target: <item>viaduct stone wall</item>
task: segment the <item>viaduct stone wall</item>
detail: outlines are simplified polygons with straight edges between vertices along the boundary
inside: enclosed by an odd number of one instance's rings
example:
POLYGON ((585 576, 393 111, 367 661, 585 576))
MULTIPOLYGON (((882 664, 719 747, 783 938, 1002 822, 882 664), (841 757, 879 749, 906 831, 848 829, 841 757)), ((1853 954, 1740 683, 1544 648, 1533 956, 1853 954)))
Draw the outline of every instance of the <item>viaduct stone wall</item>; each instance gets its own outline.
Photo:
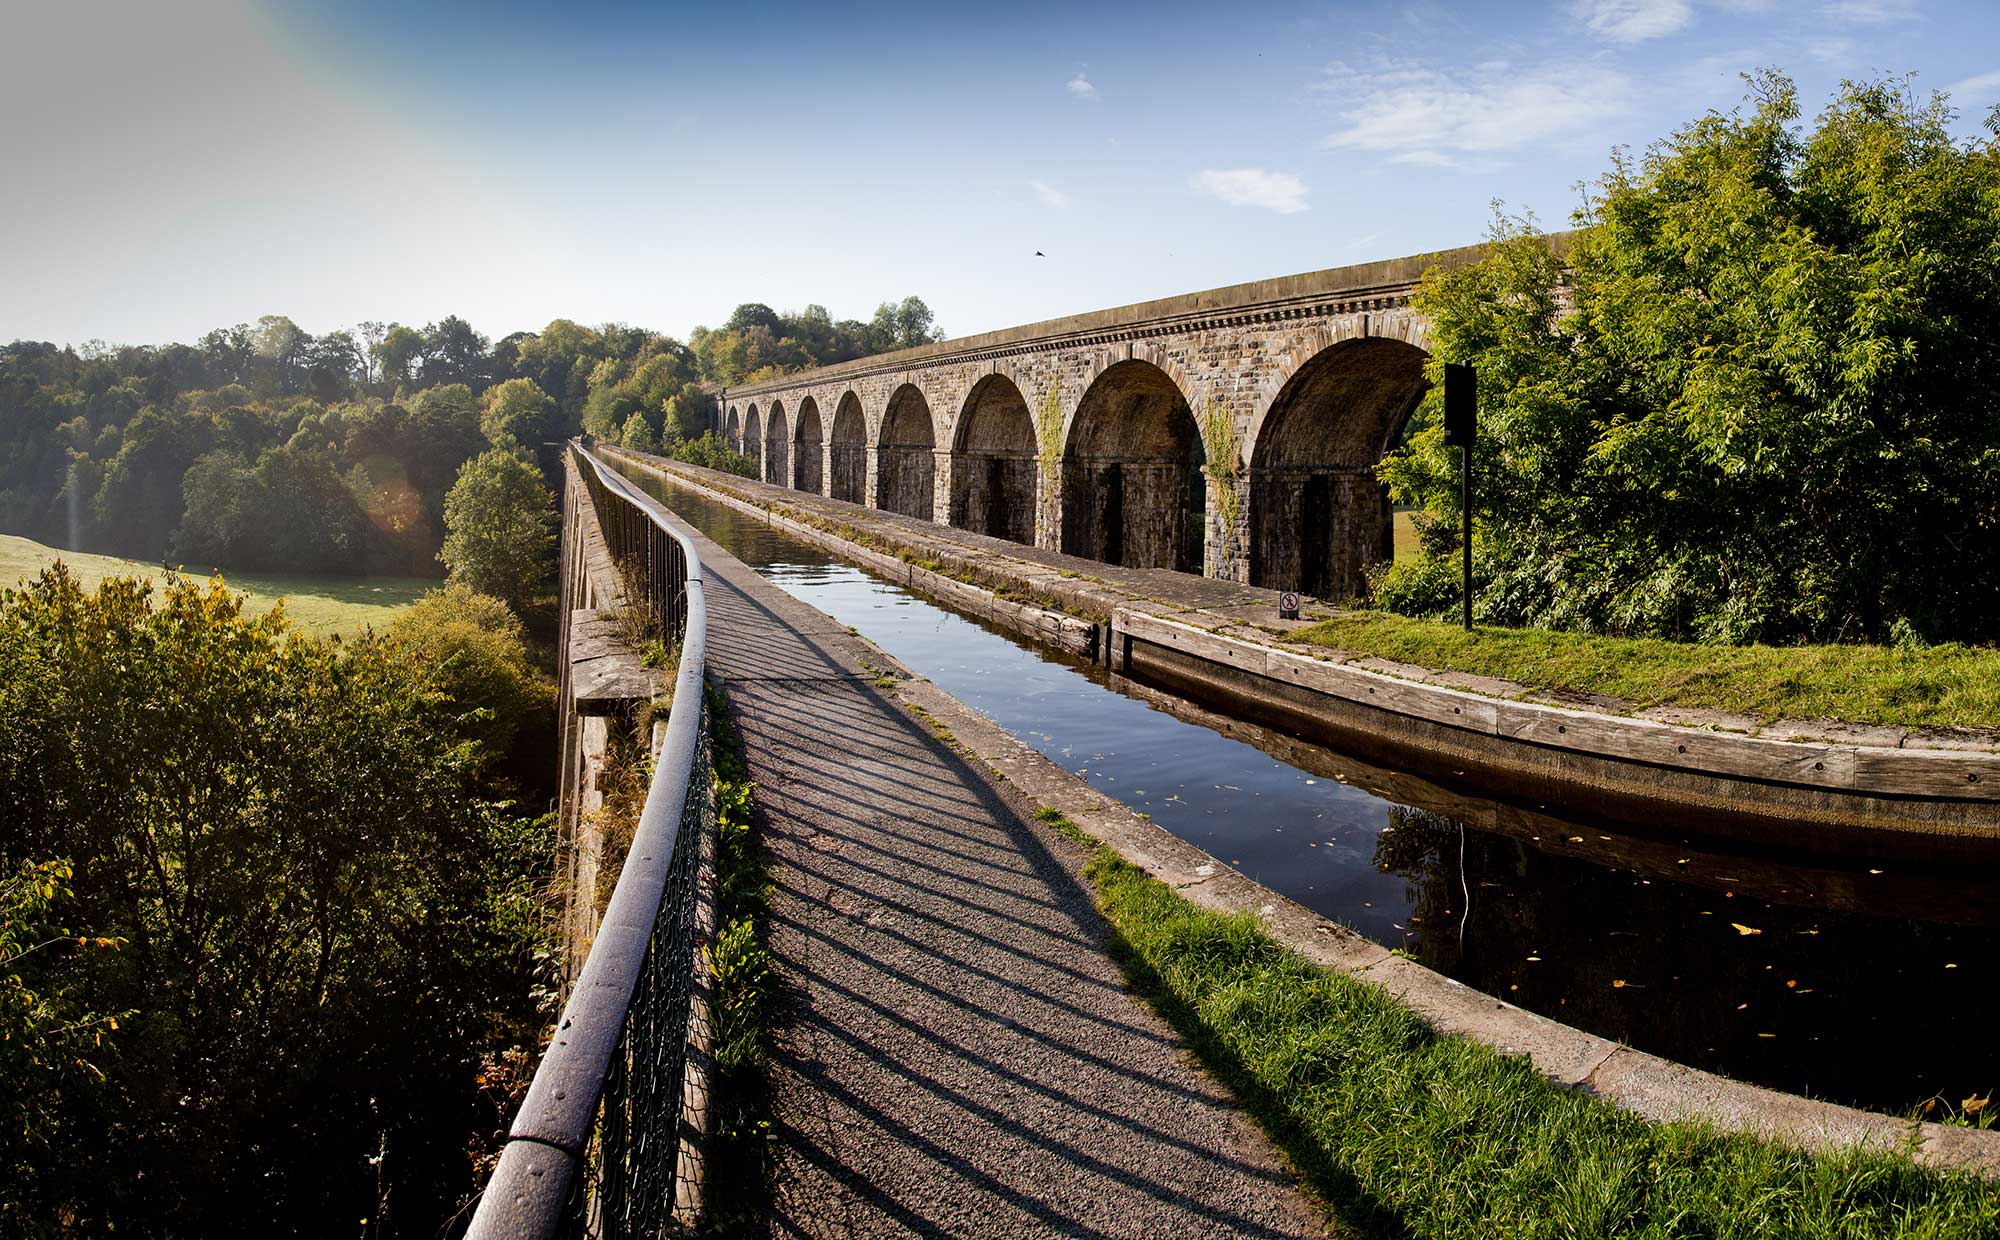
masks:
POLYGON ((1372 471, 1424 393, 1430 327, 1409 305, 1425 270, 1473 261, 1476 247, 1291 276, 1117 308, 882 355, 721 391, 717 430, 757 462, 766 481, 1121 565, 1177 569, 1340 600, 1366 593, 1365 569, 1391 554, 1388 497, 1372 471))

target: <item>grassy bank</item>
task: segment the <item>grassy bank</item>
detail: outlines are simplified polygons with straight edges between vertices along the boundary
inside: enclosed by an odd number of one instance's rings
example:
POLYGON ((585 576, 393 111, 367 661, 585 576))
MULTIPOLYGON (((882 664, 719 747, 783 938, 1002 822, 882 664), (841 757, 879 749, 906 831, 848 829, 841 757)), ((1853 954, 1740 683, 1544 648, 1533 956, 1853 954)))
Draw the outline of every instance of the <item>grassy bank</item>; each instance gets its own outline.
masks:
MULTIPOLYGON (((1206 1065, 1236 1093, 1336 1216, 1339 1234, 1387 1237, 1968 1237, 2000 1235, 2000 1188, 1970 1177, 1929 1171, 1893 1153, 1813 1155, 1690 1124, 1653 1125, 1598 1099, 1551 1085, 1527 1060, 1439 1034, 1377 986, 1311 965, 1269 937, 1253 917, 1203 911, 1101 847, 1084 872, 1114 933, 1113 949, 1135 990, 1171 1021, 1206 1065)), ((1047 809, 1041 817, 1074 839, 1090 840, 1058 813, 1047 809)))
MULTIPOLYGON (((231 574, 223 576, 230 588, 249 594, 249 610, 261 613, 283 599, 288 616, 314 635, 349 634, 367 627, 384 628, 393 617, 441 582, 422 578, 322 578, 231 574)), ((19 536, 0 535, 0 587, 11 587, 24 578, 31 578, 60 559, 88 590, 110 576, 141 577, 156 581, 164 575, 159 565, 138 563, 120 558, 54 549, 19 536)), ((207 580, 203 574, 188 573, 195 580, 207 580)))
POLYGON ((1480 628, 1469 634, 1456 625, 1377 612, 1353 612, 1290 634, 1289 641, 1382 657, 1434 669, 1508 678, 1535 688, 1612 695, 1636 704, 1728 711, 1770 720, 1784 715, 1928 727, 2000 727, 2000 650, 1950 644, 1910 650, 1875 646, 1728 647, 1532 630, 1480 628))

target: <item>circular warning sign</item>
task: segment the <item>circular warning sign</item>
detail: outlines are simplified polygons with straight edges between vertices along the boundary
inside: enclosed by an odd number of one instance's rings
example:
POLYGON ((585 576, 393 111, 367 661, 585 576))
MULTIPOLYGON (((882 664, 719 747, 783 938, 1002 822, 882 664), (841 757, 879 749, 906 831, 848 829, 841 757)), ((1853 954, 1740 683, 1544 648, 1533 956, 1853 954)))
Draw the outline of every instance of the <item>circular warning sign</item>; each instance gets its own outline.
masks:
POLYGON ((1297 591, 1286 591, 1281 593, 1279 597, 1280 611, 1280 618, 1287 619, 1298 619, 1300 596, 1297 591))

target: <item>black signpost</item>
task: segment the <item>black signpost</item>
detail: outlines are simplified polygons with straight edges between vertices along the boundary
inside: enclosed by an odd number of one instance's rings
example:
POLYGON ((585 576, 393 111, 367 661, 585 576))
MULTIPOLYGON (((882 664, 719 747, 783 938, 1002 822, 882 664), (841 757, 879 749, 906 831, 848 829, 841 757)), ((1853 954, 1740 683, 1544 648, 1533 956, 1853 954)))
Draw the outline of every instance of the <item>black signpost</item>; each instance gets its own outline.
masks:
POLYGON ((1462 594, 1463 624, 1467 631, 1472 630, 1472 535, 1471 452, 1476 433, 1476 373, 1473 366, 1447 362, 1444 366, 1444 408, 1445 445, 1459 447, 1461 471, 1462 553, 1462 594))

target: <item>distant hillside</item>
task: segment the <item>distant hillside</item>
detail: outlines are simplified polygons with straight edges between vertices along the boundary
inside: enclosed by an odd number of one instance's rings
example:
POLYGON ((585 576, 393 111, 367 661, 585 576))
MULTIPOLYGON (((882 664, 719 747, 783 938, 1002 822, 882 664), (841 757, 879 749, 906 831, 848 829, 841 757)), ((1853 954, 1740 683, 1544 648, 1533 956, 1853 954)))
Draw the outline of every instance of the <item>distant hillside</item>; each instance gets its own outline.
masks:
MULTIPOLYGON (((317 634, 354 633, 366 627, 383 628, 398 613, 439 582, 418 578, 321 578, 224 575, 227 586, 249 596, 249 608, 262 612, 282 598, 288 615, 302 627, 317 634)), ((113 576, 159 578, 162 574, 159 564, 139 564, 115 557, 58 550, 18 536, 0 534, 0 588, 12 587, 24 578, 34 576, 60 558, 87 587, 113 576)))

